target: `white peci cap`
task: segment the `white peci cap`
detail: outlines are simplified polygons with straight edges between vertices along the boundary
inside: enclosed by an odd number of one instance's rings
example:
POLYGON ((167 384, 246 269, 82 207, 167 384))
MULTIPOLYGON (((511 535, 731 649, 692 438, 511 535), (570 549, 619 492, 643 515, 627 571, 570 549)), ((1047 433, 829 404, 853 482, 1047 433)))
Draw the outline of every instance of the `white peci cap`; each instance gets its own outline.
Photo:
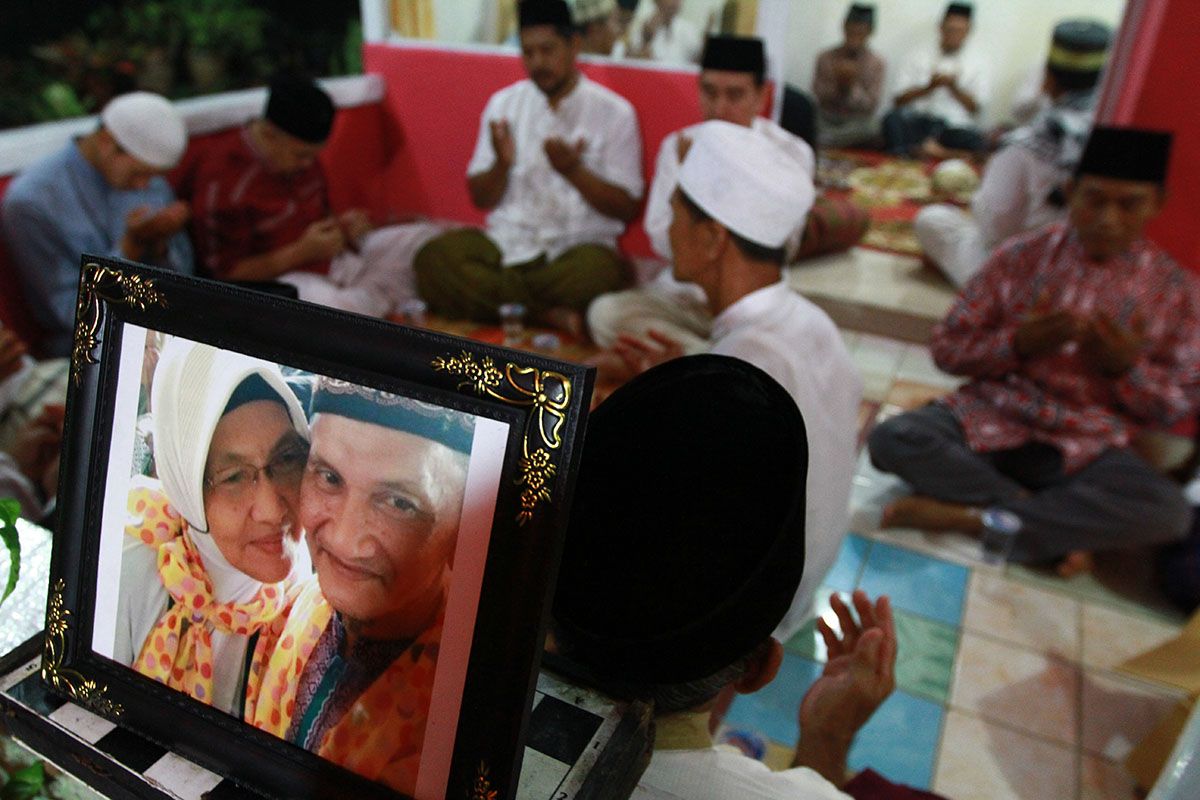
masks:
POLYGON ((101 122, 119 144, 129 155, 154 168, 165 170, 174 167, 183 155, 187 142, 187 132, 182 118, 171 103, 160 95, 140 91, 120 95, 109 102, 101 113, 101 122))

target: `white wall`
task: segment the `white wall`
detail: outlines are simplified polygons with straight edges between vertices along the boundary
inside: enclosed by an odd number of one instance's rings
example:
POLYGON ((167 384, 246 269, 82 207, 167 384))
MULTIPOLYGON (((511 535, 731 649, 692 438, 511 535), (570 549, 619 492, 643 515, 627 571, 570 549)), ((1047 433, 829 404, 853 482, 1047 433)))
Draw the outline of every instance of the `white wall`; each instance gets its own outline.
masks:
MULTIPOLYGON (((1041 72, 1055 22, 1072 17, 1094 18, 1116 28, 1123 15, 1126 0, 975 0, 974 26, 968 45, 987 54, 992 68, 992 97, 985 109, 984 122, 989 125, 1004 121, 1013 96, 1032 74, 1041 72)), ((822 50, 840 42, 842 22, 850 0, 795 0, 790 20, 785 74, 788 82, 810 92, 816 56, 822 50)), ((895 67, 912 48, 937 39, 937 26, 946 7, 946 0, 875 0, 877 10, 876 29, 871 46, 887 61, 889 82, 895 67)), ((884 97, 892 95, 890 81, 884 97)))

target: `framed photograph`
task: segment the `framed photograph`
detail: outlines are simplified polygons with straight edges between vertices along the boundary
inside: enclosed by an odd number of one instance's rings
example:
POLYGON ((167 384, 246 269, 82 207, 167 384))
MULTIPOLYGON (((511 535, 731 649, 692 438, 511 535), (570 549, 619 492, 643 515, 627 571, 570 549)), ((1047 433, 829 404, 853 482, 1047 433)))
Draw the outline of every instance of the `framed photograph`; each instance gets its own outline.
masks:
POLYGON ((279 797, 513 797, 594 373, 583 367, 124 262, 85 256, 78 305, 42 668, 42 679, 57 693, 257 791, 279 797))

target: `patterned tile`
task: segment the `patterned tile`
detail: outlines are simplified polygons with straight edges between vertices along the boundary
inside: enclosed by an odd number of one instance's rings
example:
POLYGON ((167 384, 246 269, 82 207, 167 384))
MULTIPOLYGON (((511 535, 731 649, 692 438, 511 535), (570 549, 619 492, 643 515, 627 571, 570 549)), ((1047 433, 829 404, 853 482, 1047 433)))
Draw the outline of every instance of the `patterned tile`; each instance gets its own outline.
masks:
POLYGON ((1011 726, 1074 747, 1078 738, 1079 670, 1072 664, 966 632, 962 637, 951 697, 951 705, 989 720, 1011 726))
POLYGON ((908 611, 954 626, 960 623, 969 570, 964 567, 885 543, 876 543, 869 552, 865 569, 859 584, 872 598, 885 594, 891 597, 893 605, 898 609, 908 611))
POLYGON ((1084 604, 1082 616, 1082 658, 1085 666, 1097 669, 1112 669, 1129 658, 1165 642, 1177 635, 1180 626, 1153 621, 1141 615, 1131 614, 1095 604, 1084 604))
POLYGON ((1081 709, 1081 747, 1086 752, 1113 761, 1122 761, 1143 738, 1170 714, 1175 705, 1183 696, 1182 692, 1164 690, 1117 674, 1090 670, 1084 672, 1083 679, 1081 709))
POLYGON ((934 764, 945 711, 942 705, 898 690, 887 699, 858 734, 847 761, 852 771, 869 767, 892 781, 927 790, 933 781, 934 764))
POLYGON ((1091 755, 1083 754, 1081 758, 1080 771, 1080 800, 1136 800, 1139 796, 1136 789, 1136 782, 1122 766, 1091 755))
POLYGON ((1097 573, 1077 574, 1069 579, 1062 579, 1050 569, 1010 565, 1008 572, 1010 578, 1076 598, 1082 602, 1105 606, 1145 619, 1168 624, 1182 624, 1184 616, 1167 601, 1157 589, 1153 573, 1153 558, 1131 557, 1125 553, 1097 554, 1097 573))
POLYGON ((999 574, 980 570, 973 573, 968 593, 964 624, 966 629, 1037 650, 1057 654, 1071 661, 1077 661, 1080 653, 1080 604, 1076 600, 1010 580, 999 574))
POLYGON ((933 386, 923 383, 904 380, 895 380, 883 403, 891 409, 895 409, 895 413, 914 410, 922 407, 934 400, 947 394, 947 389, 943 386, 933 386))
POLYGON ((902 611, 895 611, 898 643, 898 652, 896 668, 896 684, 898 689, 941 703, 947 702, 951 685, 959 636, 958 631, 953 627, 902 611))
POLYGON ((1073 748, 1047 742, 952 709, 947 714, 933 791, 956 800, 1067 800, 1075 797, 1078 783, 1073 748))

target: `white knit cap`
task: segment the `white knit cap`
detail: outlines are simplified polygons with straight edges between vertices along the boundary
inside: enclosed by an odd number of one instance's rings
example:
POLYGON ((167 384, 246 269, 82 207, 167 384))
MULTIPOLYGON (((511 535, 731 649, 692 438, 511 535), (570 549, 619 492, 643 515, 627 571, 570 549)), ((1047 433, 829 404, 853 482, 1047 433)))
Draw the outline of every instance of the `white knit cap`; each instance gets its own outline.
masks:
POLYGON ((174 167, 183 155, 187 142, 187 132, 182 118, 170 102, 157 94, 139 91, 120 95, 109 102, 101 113, 101 122, 125 152, 153 168, 165 170, 174 167))
POLYGON ((307 440, 310 436, 306 416, 297 398, 285 382, 278 366, 243 354, 218 349, 210 345, 173 337, 164 346, 155 370, 151 401, 153 420, 153 447, 158 475, 171 504, 195 530, 208 531, 203 498, 204 472, 214 431, 236 388, 249 376, 258 375, 275 391, 286 408, 296 431, 307 440))
POLYGON ((678 183, 681 190, 705 212, 732 232, 756 244, 769 248, 783 247, 792 233, 800 227, 813 203, 815 195, 812 181, 799 163, 764 135, 751 128, 713 119, 698 126, 692 132, 692 144, 680 169, 678 183))

